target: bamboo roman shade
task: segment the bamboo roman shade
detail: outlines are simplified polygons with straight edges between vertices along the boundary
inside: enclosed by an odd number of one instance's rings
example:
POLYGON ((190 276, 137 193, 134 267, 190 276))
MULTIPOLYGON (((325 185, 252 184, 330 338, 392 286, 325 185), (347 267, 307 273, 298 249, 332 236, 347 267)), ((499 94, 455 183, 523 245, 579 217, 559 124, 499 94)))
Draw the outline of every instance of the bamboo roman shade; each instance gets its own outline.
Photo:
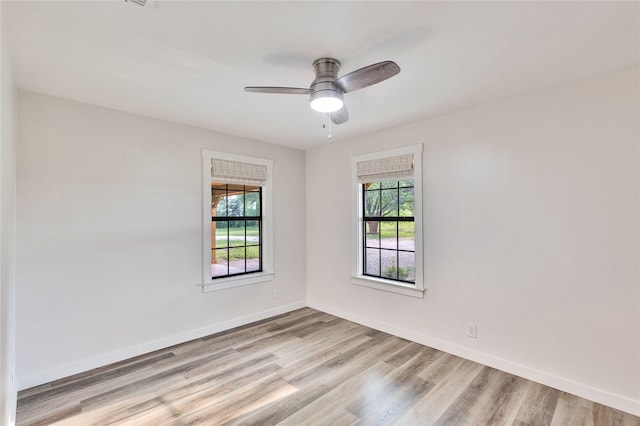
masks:
POLYGON ((264 186, 267 179, 267 166, 265 165, 231 161, 217 158, 213 158, 211 170, 212 181, 230 184, 234 184, 258 186, 264 186))
POLYGON ((413 163, 413 153, 399 156, 357 162, 357 175, 359 183, 369 183, 391 181, 413 178, 414 174, 413 163))

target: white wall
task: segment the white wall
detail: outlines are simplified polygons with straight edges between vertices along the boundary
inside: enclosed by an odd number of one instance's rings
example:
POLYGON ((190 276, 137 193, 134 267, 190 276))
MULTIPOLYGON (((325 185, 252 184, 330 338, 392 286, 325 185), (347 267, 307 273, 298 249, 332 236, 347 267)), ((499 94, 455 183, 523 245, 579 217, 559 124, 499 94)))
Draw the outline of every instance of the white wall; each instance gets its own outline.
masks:
POLYGON ((10 60, 2 11, 5 4, 1 4, 0 9, 0 114, 2 124, 0 134, 0 273, 0 425, 12 425, 15 419, 16 389, 14 381, 15 373, 15 223, 15 187, 16 183, 15 160, 15 128, 16 90, 13 83, 10 60))
POLYGON ((632 412, 640 413, 639 138, 639 68, 633 68, 412 124, 309 150, 306 155, 307 189, 307 294, 309 305, 373 326, 632 412), (350 284, 351 258, 351 207, 350 156, 417 143, 423 143, 425 270, 427 292, 421 300, 350 284), (477 323, 478 339, 466 338, 466 324, 477 323))
POLYGON ((305 306, 305 152, 28 92, 18 91, 17 230, 17 371, 19 388, 23 388, 267 316, 305 306), (201 282, 201 148, 273 159, 274 227, 275 250, 274 257, 275 279, 271 282, 203 294, 197 284, 201 282), (280 290, 280 300, 274 300, 274 289, 280 290))

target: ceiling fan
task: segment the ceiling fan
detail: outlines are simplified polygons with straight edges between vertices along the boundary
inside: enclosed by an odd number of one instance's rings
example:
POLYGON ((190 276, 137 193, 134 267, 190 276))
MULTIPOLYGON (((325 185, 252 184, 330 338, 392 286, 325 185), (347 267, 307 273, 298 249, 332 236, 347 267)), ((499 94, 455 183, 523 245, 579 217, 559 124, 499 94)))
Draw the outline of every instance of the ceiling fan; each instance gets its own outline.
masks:
POLYGON ((343 94, 364 88, 383 81, 399 73, 401 68, 393 61, 384 61, 364 67, 338 78, 338 74, 341 64, 337 59, 329 58, 319 58, 313 62, 313 69, 316 76, 309 88, 277 87, 267 87, 253 86, 245 87, 244 91, 251 92, 282 94, 297 94, 310 95, 310 105, 313 110, 330 114, 331 121, 336 124, 345 123, 349 118, 348 112, 343 102, 343 94))

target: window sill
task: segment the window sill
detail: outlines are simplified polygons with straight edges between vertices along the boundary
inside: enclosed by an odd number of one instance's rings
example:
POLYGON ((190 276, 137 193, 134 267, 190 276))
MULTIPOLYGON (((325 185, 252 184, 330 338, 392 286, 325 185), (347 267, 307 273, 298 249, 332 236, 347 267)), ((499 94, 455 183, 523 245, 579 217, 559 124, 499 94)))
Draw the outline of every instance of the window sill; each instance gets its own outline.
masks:
POLYGON ((205 293, 222 290, 270 281, 272 281, 274 277, 274 273, 261 272, 261 273, 218 279, 213 282, 199 284, 203 293, 205 293))
POLYGON ((351 279, 352 284, 358 285, 375 289, 394 293, 417 298, 424 298, 425 289, 419 289, 413 286, 388 280, 364 276, 353 276, 351 279))

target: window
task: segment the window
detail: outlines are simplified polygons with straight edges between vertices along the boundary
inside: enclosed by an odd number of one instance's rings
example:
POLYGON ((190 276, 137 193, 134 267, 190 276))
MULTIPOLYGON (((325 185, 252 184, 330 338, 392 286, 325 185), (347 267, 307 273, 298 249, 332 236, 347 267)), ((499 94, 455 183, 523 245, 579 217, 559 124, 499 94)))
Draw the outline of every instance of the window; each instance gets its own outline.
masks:
POLYGON ((363 274, 369 276, 409 283, 415 283, 415 250, 414 183, 413 179, 399 181, 366 183, 362 184, 363 199, 361 204, 363 208, 362 234, 363 238, 363 274))
POLYGON ((203 150, 203 243, 202 250, 203 268, 202 289, 206 292, 272 280, 272 253, 271 176, 272 160, 235 155, 213 151, 203 150))
POLYGON ((232 184, 227 184, 220 182, 211 182, 211 189, 212 193, 211 226, 212 230, 211 273, 213 279, 262 271, 262 250, 261 239, 262 221, 261 210, 262 188, 258 186, 251 186, 232 184))
POLYGON ((422 144, 358 156, 352 158, 354 209, 354 259, 352 283, 415 297, 423 297, 424 290, 422 266, 422 187, 421 166, 422 144))

